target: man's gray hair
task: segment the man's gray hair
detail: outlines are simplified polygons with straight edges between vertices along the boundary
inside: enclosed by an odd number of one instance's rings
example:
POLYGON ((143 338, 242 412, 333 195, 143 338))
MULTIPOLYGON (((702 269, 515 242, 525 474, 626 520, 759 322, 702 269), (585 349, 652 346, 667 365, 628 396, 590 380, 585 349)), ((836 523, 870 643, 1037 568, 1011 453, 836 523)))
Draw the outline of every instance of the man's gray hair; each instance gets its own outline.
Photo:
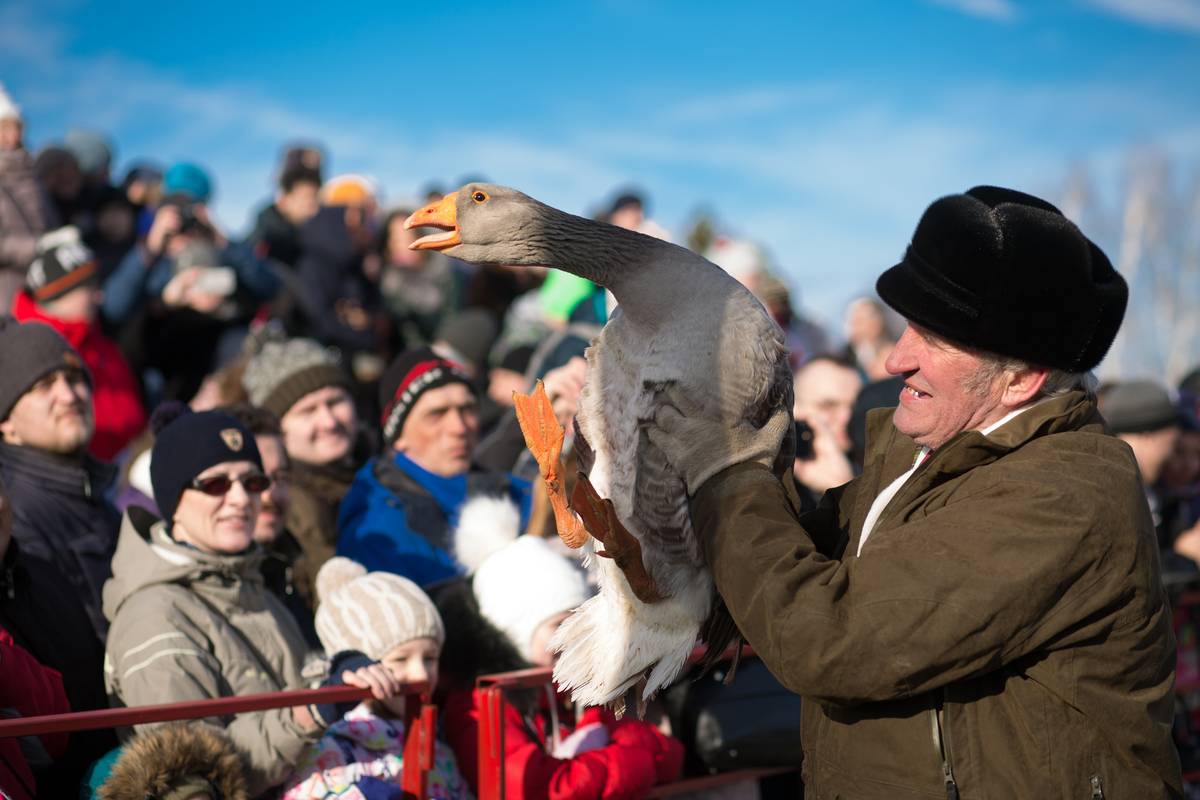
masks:
MULTIPOLYGON (((1036 368, 1036 366, 1024 360, 988 353, 979 353, 982 363, 979 370, 969 377, 965 383, 967 390, 984 396, 989 391, 992 383, 1000 374, 1036 368)), ((1049 369, 1045 380, 1035 399, 1057 396, 1073 391, 1081 391, 1094 396, 1099 383, 1097 378, 1091 371, 1073 372, 1057 369, 1049 369)))

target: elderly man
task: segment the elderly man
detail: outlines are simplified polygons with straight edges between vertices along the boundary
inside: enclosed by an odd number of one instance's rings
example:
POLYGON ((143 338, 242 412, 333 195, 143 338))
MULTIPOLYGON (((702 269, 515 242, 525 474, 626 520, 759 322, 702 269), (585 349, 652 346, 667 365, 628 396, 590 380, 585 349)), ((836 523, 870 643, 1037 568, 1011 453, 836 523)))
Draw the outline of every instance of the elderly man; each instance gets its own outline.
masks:
POLYGON ((868 423, 868 450, 864 475, 825 494, 819 510, 797 517, 793 496, 770 470, 790 420, 783 411, 760 430, 745 422, 730 429, 684 413, 686 397, 662 408, 649 432, 688 483, 693 523, 720 593, 742 632, 776 675, 806 700, 802 722, 807 792, 813 797, 1162 797, 1182 794, 1180 764, 1171 739, 1175 645, 1160 580, 1154 533, 1133 456, 1126 445, 1105 432, 1088 376, 1110 346, 1123 316, 1128 289, 1102 252, 1052 205, 1014 190, 980 187, 936 201, 922 216, 903 261, 879 277, 878 294, 909 321, 887 362, 888 372, 905 377, 898 408, 874 411, 868 423))
POLYGON ((354 559, 372 571, 389 571, 407 577, 425 588, 457 576, 461 569, 453 557, 450 535, 464 504, 474 496, 507 497, 519 506, 523 523, 528 520, 529 483, 507 474, 471 471, 472 455, 478 440, 478 405, 475 389, 460 366, 435 354, 430 348, 412 348, 398 356, 380 381, 381 424, 387 450, 360 470, 341 508, 338 523, 338 554, 354 559))

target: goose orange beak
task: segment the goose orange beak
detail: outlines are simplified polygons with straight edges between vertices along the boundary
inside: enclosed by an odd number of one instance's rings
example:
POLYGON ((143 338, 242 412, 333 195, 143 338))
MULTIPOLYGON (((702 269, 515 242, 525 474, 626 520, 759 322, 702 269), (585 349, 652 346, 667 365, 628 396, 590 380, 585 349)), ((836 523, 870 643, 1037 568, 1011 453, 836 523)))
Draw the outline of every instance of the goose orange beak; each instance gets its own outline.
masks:
POLYGON ((435 233, 421 237, 409 245, 412 250, 443 250, 461 243, 460 233, 458 228, 456 210, 457 192, 451 192, 438 201, 425 206, 409 216, 404 223, 404 229, 409 230, 419 227, 434 227, 442 229, 443 233, 435 233))

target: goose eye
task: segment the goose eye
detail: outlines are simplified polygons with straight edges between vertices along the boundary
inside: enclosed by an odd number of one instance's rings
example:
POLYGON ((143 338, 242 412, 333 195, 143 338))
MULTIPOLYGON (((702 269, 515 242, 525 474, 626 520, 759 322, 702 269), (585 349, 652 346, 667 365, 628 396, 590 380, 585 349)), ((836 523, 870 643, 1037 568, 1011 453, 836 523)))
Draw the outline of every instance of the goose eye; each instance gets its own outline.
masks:
POLYGON ((488 200, 488 195, 481 191, 476 191, 472 196, 473 201, 477 203, 482 203, 488 200))

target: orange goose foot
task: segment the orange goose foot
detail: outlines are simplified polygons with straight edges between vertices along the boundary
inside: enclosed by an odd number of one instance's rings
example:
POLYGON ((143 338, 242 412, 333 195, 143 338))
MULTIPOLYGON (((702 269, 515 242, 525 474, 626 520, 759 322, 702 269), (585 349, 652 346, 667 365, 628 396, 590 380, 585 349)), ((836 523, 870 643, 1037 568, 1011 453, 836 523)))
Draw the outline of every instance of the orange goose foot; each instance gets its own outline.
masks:
POLYGON ((569 548, 576 549, 586 543, 589 533, 572 511, 567 497, 563 473, 565 469, 561 459, 565 431, 558 423, 542 382, 538 381, 532 395, 513 394, 514 407, 526 444, 538 463, 540 473, 547 486, 548 498, 555 516, 556 528, 561 539, 569 548))

